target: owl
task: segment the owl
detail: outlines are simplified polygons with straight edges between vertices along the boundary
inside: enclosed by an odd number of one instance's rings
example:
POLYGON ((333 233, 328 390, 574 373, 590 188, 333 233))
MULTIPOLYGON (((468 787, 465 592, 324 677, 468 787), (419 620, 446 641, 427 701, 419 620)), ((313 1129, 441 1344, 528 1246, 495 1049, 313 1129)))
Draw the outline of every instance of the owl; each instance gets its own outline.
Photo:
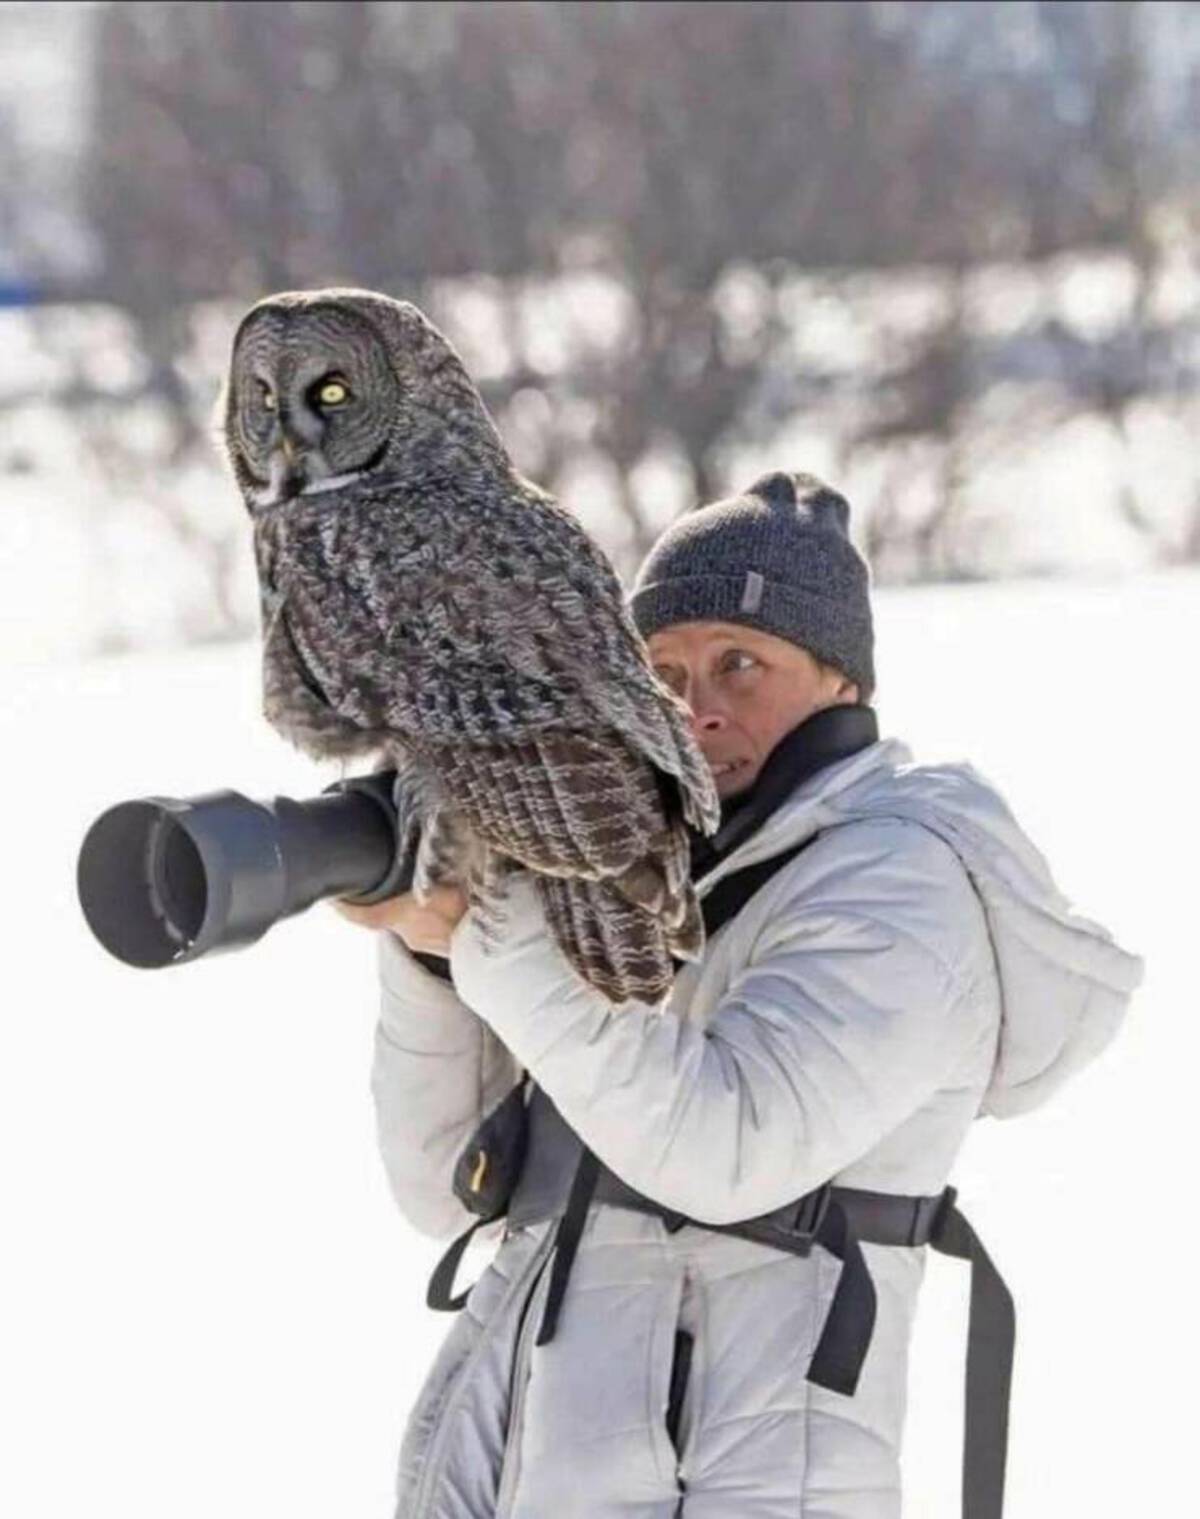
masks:
POLYGON ((696 958, 703 947, 703 925, 690 881, 687 824, 710 833, 720 817, 714 781, 692 735, 687 710, 653 673, 612 566, 578 521, 550 495, 518 474, 461 358, 416 306, 365 290, 329 289, 275 294, 252 307, 237 329, 220 415, 226 449, 251 522, 263 617, 263 714, 276 729, 314 759, 369 757, 395 765, 402 843, 415 849, 415 891, 422 898, 437 884, 459 883, 486 926, 502 913, 506 879, 515 868, 532 872, 551 933, 577 971, 613 1003, 660 1000, 673 980, 674 960, 696 958))

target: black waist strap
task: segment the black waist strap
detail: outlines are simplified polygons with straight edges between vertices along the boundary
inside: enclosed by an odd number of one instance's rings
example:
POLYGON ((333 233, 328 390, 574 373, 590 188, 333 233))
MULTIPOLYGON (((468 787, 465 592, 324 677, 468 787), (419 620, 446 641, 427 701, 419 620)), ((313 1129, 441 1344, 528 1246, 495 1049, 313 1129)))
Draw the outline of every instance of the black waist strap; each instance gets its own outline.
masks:
MULTIPOLYGON (((1008 1418, 1016 1319, 1011 1295, 976 1235, 955 1205, 956 1191, 949 1186, 940 1195, 914 1197, 827 1185, 766 1216, 719 1226, 688 1218, 631 1189, 584 1147, 540 1088, 534 1087, 528 1112, 529 1141, 522 1172, 506 1213, 510 1228, 557 1218, 550 1282, 536 1344, 552 1341, 576 1249, 593 1201, 655 1214, 670 1232, 688 1224, 766 1244, 792 1254, 807 1255, 817 1243, 842 1261, 842 1271, 806 1378, 817 1385, 850 1396, 855 1390, 875 1325, 876 1293, 859 1245, 928 1246, 971 1264, 971 1283, 967 1354, 962 1499, 962 1519, 1002 1519, 1008 1418)), ((461 1308, 470 1294, 451 1295, 458 1262, 482 1219, 452 1243, 434 1270, 427 1293, 428 1306, 445 1311, 461 1308)))

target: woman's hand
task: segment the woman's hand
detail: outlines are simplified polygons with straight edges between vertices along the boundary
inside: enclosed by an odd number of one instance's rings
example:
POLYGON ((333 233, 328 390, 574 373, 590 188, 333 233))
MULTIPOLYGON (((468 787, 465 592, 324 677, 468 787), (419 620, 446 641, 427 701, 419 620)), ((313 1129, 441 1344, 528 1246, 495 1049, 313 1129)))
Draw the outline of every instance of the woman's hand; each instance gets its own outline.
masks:
POLYGON ((467 899, 462 891, 452 886, 434 888, 425 904, 419 903, 411 891, 369 906, 358 905, 338 899, 331 899, 331 905, 349 921, 373 929, 386 928, 397 934, 411 951, 449 956, 451 934, 467 910, 467 899))

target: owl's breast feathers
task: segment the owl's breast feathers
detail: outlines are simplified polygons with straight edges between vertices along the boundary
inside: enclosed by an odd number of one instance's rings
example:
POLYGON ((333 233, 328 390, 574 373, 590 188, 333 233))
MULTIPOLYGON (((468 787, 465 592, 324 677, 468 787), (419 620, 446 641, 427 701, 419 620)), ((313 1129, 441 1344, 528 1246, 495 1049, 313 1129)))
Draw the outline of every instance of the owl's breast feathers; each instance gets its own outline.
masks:
POLYGON ((470 489, 386 490, 377 482, 298 501, 279 514, 272 532, 270 567, 286 600, 293 637, 309 673, 345 718, 425 747, 457 744, 530 743, 550 733, 610 732, 635 763, 648 763, 681 781, 690 817, 715 813, 715 792, 679 709, 652 675, 624 607, 620 584, 607 559, 573 518, 535 488, 487 492, 476 481, 470 489))

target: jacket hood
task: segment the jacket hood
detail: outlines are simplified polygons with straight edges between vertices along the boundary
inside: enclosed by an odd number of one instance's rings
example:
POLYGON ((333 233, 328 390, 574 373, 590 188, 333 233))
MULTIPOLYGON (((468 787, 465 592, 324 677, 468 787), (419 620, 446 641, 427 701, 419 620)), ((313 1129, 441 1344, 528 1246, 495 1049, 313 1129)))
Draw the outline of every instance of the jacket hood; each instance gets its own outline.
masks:
POLYGON ((1119 947, 1104 927, 1075 913, 1055 884, 1045 860, 1021 828, 995 787, 969 763, 919 765, 903 742, 891 739, 874 744, 812 776, 745 842, 698 883, 702 895, 727 873, 778 853, 827 827, 876 817, 899 818, 927 827, 953 849, 964 867, 981 902, 992 943, 1001 994, 1001 1026, 994 1069, 979 1111, 999 1117, 1015 1116, 1041 1105, 1073 1074, 1100 1053, 1114 1037, 1144 972, 1141 959, 1119 947))

